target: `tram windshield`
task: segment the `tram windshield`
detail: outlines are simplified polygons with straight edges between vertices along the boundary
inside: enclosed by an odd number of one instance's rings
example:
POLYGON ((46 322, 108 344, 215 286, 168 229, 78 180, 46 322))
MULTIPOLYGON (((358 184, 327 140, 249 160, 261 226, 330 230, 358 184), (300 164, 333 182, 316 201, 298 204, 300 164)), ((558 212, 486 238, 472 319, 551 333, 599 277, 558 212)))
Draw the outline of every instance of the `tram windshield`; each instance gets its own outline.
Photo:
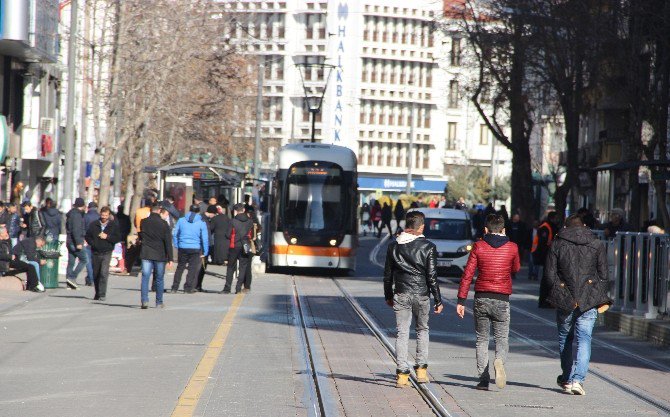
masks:
POLYGON ((336 232, 342 230, 344 219, 344 212, 340 206, 343 200, 343 183, 342 170, 338 165, 322 162, 307 162, 293 165, 289 171, 286 183, 287 187, 286 203, 284 209, 285 226, 288 230, 297 231, 320 232, 336 232))

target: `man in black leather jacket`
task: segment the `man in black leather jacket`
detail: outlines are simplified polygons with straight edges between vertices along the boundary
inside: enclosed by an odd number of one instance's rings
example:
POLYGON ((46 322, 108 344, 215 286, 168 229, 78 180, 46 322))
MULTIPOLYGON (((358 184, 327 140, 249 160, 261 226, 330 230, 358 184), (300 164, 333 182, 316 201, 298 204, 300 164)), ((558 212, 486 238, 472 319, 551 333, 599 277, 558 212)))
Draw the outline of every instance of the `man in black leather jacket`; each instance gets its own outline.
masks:
POLYGON ((424 214, 418 211, 407 212, 405 231, 388 247, 384 273, 384 290, 386 303, 394 309, 396 315, 397 329, 396 349, 397 363, 397 383, 399 387, 407 386, 410 371, 408 357, 409 329, 413 316, 415 320, 415 329, 417 336, 416 369, 418 383, 427 383, 427 361, 429 337, 428 325, 430 309, 430 294, 432 294, 435 302, 434 310, 437 315, 443 310, 437 278, 436 260, 437 254, 435 245, 423 236, 425 218, 424 214))

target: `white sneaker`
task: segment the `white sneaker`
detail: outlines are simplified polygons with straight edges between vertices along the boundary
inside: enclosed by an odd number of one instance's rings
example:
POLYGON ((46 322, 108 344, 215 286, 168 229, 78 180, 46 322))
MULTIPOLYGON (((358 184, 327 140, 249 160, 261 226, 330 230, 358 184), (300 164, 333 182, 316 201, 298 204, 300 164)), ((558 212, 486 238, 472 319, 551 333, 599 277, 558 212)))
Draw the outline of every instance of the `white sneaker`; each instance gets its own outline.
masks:
POLYGON ((579 382, 573 382, 571 386, 571 392, 575 395, 585 395, 585 391, 583 387, 583 384, 579 382))
POLYGON ((78 289, 78 285, 72 280, 70 279, 66 279, 66 283, 67 287, 74 290, 78 289))
POLYGON ((37 286, 36 284, 36 290, 39 292, 44 292, 45 290, 45 288, 41 282, 38 282, 37 286))

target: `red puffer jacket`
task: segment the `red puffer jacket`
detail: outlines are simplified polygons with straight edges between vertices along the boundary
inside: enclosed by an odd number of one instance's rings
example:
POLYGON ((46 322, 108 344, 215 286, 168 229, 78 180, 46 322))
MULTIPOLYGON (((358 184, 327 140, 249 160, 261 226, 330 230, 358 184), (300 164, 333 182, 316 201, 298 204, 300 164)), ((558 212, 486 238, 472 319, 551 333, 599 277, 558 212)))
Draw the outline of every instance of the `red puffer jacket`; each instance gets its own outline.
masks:
POLYGON ((520 263, 518 246, 503 235, 486 234, 483 239, 475 243, 470 255, 461 279, 458 295, 459 303, 463 302, 466 298, 476 270, 480 270, 475 286, 475 292, 487 292, 508 295, 512 294, 512 284, 511 275, 520 271, 520 263))

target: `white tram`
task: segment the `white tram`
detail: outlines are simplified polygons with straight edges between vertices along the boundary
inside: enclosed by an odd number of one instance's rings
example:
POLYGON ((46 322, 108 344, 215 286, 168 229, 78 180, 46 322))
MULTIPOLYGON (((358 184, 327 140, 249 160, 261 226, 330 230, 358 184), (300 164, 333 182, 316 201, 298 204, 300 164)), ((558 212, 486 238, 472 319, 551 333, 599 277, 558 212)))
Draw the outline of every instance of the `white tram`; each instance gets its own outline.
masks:
POLYGON ((355 154, 349 148, 333 145, 312 143, 288 144, 280 149, 278 157, 278 171, 273 182, 273 204, 271 217, 270 267, 315 268, 354 270, 357 242, 357 164, 355 154))

